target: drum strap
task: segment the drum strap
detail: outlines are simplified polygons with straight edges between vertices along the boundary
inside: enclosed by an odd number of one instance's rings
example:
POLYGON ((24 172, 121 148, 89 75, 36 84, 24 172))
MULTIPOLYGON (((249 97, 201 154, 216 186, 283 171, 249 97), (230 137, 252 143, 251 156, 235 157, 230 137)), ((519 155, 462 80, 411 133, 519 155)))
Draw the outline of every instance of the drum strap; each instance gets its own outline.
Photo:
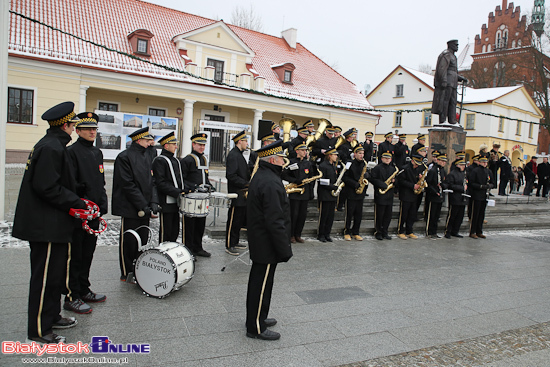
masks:
MULTIPOLYGON (((156 159, 160 157, 164 158, 167 162, 170 171, 174 186, 177 188, 179 188, 176 177, 171 160, 167 157, 162 154, 154 158, 156 159)), ((173 198, 167 195, 167 196, 166 200, 168 204, 172 203, 176 203, 176 198, 173 198)), ((183 185, 182 169, 179 160, 176 160, 179 166, 180 171, 180 178, 183 185)))
POLYGON ((124 232, 125 233, 129 233, 133 235, 136 239, 138 246, 137 251, 141 251, 144 246, 142 246, 142 243, 141 238, 138 233, 134 230, 133 229, 129 229, 124 232))
POLYGON ((207 183, 206 180, 205 170, 208 169, 208 165, 206 161, 206 157, 202 156, 205 160, 205 165, 201 165, 201 161, 197 155, 190 153, 192 154, 188 154, 194 158, 198 169, 201 171, 202 175, 202 184, 206 184, 207 183))

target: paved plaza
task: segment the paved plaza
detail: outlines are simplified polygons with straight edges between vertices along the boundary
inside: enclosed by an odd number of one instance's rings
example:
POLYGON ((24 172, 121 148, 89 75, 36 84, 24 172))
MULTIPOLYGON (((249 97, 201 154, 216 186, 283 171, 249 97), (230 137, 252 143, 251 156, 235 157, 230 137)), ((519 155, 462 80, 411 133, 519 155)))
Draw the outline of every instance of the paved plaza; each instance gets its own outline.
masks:
MULTIPOLYGON (((210 259, 199 258, 193 279, 180 290, 163 299, 145 297, 137 286, 119 282, 117 235, 118 220, 110 220, 110 231, 101 237, 92 268, 92 282, 94 291, 107 294, 107 302, 95 305, 90 315, 76 315, 79 325, 61 332, 69 342, 90 342, 92 336, 107 336, 115 344, 146 343, 151 345, 150 355, 113 355, 127 358, 130 366, 384 366, 477 366, 487 362, 489 366, 547 366, 550 359, 550 310, 547 305, 550 295, 550 230, 489 233, 487 240, 459 239, 378 241, 370 237, 361 242, 336 241, 327 245, 311 239, 302 244, 293 245, 294 258, 277 268, 270 316, 277 318, 278 324, 272 329, 283 334, 280 340, 272 342, 249 339, 245 335, 245 298, 249 266, 224 252, 222 241, 205 239, 205 248, 214 254, 210 259)), ((29 273, 29 250, 25 243, 8 237, 9 230, 5 224, 0 233, 1 341, 24 341, 26 334, 26 316, 29 273)), ((22 366, 21 356, 1 355, 0 366, 22 366)))

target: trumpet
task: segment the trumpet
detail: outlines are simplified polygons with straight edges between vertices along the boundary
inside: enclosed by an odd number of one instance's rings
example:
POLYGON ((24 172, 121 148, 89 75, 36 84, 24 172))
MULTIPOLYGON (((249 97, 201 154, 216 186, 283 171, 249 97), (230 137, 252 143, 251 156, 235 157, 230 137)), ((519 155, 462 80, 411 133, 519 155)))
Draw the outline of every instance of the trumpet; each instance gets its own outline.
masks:
POLYGON ((318 179, 322 178, 323 175, 321 171, 319 171, 319 175, 304 179, 300 184, 291 183, 285 186, 285 191, 286 189, 287 194, 296 193, 303 194, 305 190, 306 189, 301 186, 303 186, 310 183, 315 181, 318 179))
POLYGON ((399 170, 396 166, 395 168, 395 172, 385 181, 385 183, 387 186, 387 188, 385 189, 379 189, 379 193, 383 195, 384 194, 385 194, 391 189, 394 187, 394 183, 392 181, 400 172, 404 172, 399 170))

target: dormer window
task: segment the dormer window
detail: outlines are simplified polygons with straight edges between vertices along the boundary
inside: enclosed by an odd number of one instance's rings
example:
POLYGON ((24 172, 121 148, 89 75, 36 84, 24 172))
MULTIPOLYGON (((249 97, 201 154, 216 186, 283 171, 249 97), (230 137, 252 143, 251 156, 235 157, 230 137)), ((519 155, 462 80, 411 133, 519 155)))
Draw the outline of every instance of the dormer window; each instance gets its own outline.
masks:
POLYGON ((138 39, 137 42, 137 52, 140 53, 147 54, 148 42, 147 40, 142 39, 138 39))
POLYGON ((153 38, 153 34, 147 30, 143 29, 138 29, 127 36, 131 47, 134 54, 141 56, 145 56, 147 57, 151 56, 151 44, 150 40, 153 38))
POLYGON ((284 73, 284 82, 291 83, 292 81, 292 71, 288 70, 285 70, 284 73))
POLYGON ((293 84, 292 79, 294 69, 295 71, 295 66, 291 63, 282 63, 284 64, 270 65, 273 70, 277 75, 280 81, 287 84, 293 84))

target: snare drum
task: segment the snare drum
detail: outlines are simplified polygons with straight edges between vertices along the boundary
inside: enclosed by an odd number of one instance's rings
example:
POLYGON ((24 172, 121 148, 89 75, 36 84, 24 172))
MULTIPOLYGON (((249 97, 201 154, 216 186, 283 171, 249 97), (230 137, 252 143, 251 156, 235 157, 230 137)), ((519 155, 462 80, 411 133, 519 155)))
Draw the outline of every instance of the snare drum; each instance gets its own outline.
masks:
POLYGON ((239 196, 235 193, 226 194, 217 192, 212 192, 214 193, 211 193, 210 201, 210 205, 214 207, 221 208, 230 208, 231 204, 231 200, 236 198, 239 196))
POLYGON ((174 242, 165 242, 154 248, 146 250, 138 257, 135 266, 135 276, 137 283, 146 295, 160 298, 164 298, 172 292, 178 290, 184 285, 190 281, 193 276, 195 270, 193 257, 188 249, 182 244, 174 242))
POLYGON ((209 210, 209 202, 210 194, 206 193, 190 193, 181 197, 180 204, 180 212, 185 215, 191 217, 204 217, 208 216, 209 210))

